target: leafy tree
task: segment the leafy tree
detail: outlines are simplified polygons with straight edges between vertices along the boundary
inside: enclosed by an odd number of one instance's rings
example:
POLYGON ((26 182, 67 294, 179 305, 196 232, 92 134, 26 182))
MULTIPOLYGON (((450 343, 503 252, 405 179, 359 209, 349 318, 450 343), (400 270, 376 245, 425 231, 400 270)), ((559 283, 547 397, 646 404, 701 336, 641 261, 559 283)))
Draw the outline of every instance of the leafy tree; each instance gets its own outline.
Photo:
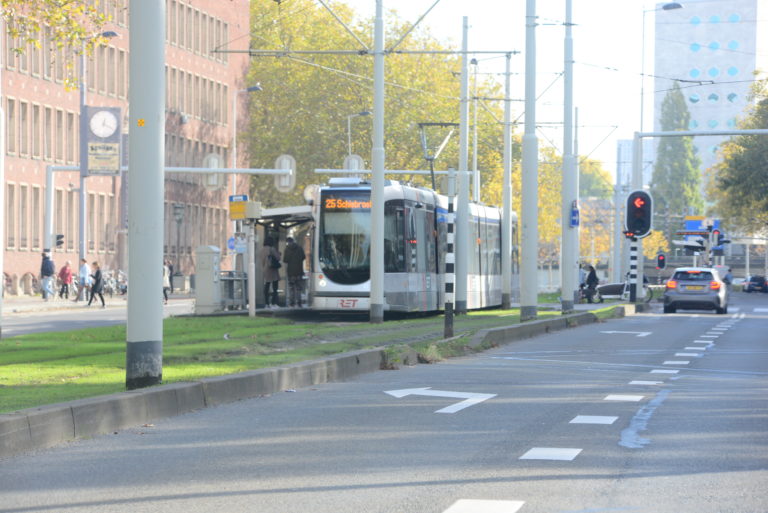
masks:
MULTIPOLYGON (((710 194, 715 200, 715 209, 722 218, 728 219, 730 225, 749 231, 754 231, 764 227, 768 220, 768 180, 765 173, 768 168, 768 138, 764 135, 745 135, 732 138, 722 145, 721 152, 723 160, 714 166, 715 179, 711 181, 710 194)), ((768 80, 762 80, 753 86, 752 97, 753 105, 739 125, 742 129, 764 128, 768 126, 768 80)))
MULTIPOLYGON (((656 213, 667 216, 672 215, 688 214, 690 209, 695 213, 703 213, 704 206, 700 191, 701 173, 699 169, 701 162, 694 152, 692 137, 664 137, 660 139, 653 173, 651 187, 656 213)), ((690 115, 678 82, 667 94, 662 104, 661 115, 661 131, 677 131, 688 130, 690 115)))
POLYGON ((607 170, 603 169, 600 161, 585 159, 580 162, 579 197, 594 197, 608 199, 613 195, 613 186, 610 174, 607 170))
MULTIPOLYGON (((40 48, 43 30, 47 32, 47 38, 58 48, 62 48, 69 52, 80 52, 84 43, 86 52, 90 54, 95 47, 106 42, 100 35, 104 25, 110 18, 98 10, 98 2, 88 2, 84 0, 0 0, 0 14, 6 25, 6 33, 15 41, 11 50, 22 54, 29 45, 40 48)), ((73 66, 70 61, 67 65, 68 76, 65 81, 69 87, 73 85, 73 66)), ((102 0, 102 4, 113 2, 113 0, 102 0)))
POLYGON ((669 252, 670 248, 669 243, 663 231, 657 230, 652 230, 648 236, 643 239, 643 253, 646 259, 655 259, 659 252, 669 252))

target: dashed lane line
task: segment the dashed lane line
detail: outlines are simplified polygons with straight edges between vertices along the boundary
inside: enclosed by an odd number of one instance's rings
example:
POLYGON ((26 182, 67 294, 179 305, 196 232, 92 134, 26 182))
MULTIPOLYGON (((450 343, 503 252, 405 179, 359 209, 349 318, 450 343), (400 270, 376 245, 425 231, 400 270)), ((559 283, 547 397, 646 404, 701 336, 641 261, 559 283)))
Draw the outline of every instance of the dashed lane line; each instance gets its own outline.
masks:
POLYGON ((638 402, 640 401, 645 397, 641 395, 610 394, 603 399, 609 401, 617 401, 638 402))
POLYGON ((573 424, 592 424, 609 425, 614 423, 619 418, 616 416, 598 416, 578 415, 568 423, 573 424))
POLYGON ((684 360, 672 360, 668 361, 664 361, 663 364, 666 365, 687 365, 691 362, 690 361, 684 360))
POLYGON ((460 499, 442 513, 516 513, 526 503, 523 501, 493 500, 460 499))
POLYGON ((580 448, 563 448, 541 447, 534 447, 528 451, 519 458, 521 460, 541 460, 564 461, 572 461, 583 450, 580 448))

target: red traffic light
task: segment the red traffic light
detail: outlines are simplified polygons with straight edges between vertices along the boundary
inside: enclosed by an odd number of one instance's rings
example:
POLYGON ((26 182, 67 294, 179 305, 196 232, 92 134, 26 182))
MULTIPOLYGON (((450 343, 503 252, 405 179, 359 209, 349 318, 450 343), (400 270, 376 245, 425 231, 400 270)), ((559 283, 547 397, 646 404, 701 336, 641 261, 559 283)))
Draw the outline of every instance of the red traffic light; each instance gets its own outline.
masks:
POLYGON ((636 197, 633 203, 636 208, 640 208, 644 206, 646 203, 644 199, 640 197, 636 197))
POLYGON ((648 192, 641 190, 637 190, 630 193, 627 199, 626 208, 625 231, 631 233, 637 238, 642 238, 648 235, 652 228, 652 198, 648 192))

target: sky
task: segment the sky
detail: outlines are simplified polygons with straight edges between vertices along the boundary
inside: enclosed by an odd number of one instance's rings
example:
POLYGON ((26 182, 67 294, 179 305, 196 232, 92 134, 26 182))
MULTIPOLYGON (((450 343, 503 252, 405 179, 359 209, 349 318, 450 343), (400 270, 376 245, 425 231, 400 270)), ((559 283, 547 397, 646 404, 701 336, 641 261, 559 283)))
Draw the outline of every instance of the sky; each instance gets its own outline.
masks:
MULTIPOLYGON (((643 47, 645 46, 645 74, 652 74, 653 58, 654 2, 639 0, 573 0, 574 106, 578 108, 578 151, 580 155, 602 161, 603 167, 613 174, 616 167, 616 140, 631 139, 634 132, 640 129, 643 47)), ((469 50, 520 51, 512 60, 512 98, 524 99, 525 35, 525 0, 440 0, 422 22, 441 41, 461 47, 462 17, 468 15, 470 27, 468 39, 469 50)), ((561 152, 563 145, 563 80, 561 74, 564 68, 565 0, 539 0, 535 11, 540 25, 536 28, 537 64, 536 89, 539 97, 536 108, 539 146, 554 146, 561 152)), ((384 0, 384 10, 395 9, 401 19, 415 22, 436 0, 384 0)), ((481 56, 478 73, 504 72, 504 57, 481 56)), ((342 0, 365 17, 374 16, 375 0, 342 0)), ((648 79, 645 85, 645 128, 650 130, 652 81, 648 79)), ((522 103, 513 103, 513 120, 522 110, 522 103)))

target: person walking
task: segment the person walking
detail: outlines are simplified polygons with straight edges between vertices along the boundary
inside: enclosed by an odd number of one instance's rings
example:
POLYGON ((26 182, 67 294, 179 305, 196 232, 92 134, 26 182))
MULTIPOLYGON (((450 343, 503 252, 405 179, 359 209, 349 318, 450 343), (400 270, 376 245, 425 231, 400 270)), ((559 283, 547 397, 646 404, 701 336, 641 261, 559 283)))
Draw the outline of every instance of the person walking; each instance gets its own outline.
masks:
POLYGON ((267 308, 273 308, 278 307, 278 282, 280 278, 279 269, 281 267, 280 258, 280 252, 276 249, 274 239, 270 237, 266 237, 263 246, 260 251, 260 260, 264 285, 263 291, 265 304, 267 308), (273 289, 270 295, 270 287, 273 289))
POLYGON ((163 292, 164 304, 167 304, 168 300, 168 293, 171 288, 170 278, 171 274, 170 265, 168 260, 165 260, 163 266, 163 292))
POLYGON ((98 294, 103 308, 105 308, 105 301, 103 295, 103 284, 102 273, 99 266, 98 262, 94 261, 92 264, 93 274, 91 275, 92 279, 90 295, 90 298, 87 306, 90 306, 92 302, 94 297, 98 294))
POLYGON ((55 266, 53 261, 50 257, 49 253, 43 251, 42 255, 41 272, 40 270, 41 279, 41 287, 43 300, 47 301, 51 298, 55 298, 53 283, 55 272, 55 266))
POLYGON ((593 299, 597 286, 599 282, 595 269, 592 265, 588 265, 588 272, 586 280, 587 290, 587 298, 589 303, 593 303, 593 299))
POLYGON ((306 257, 303 249, 296 243, 292 237, 287 237, 283 260, 286 265, 286 274, 288 286, 288 302, 291 307, 296 306, 302 308, 302 297, 304 273, 303 262, 306 257))
POLYGON ((80 267, 78 273, 78 283, 79 285, 78 294, 74 301, 82 300, 87 301, 90 299, 89 294, 91 282, 91 269, 85 258, 80 259, 80 267))
POLYGON ((72 283, 72 270, 70 261, 66 261, 65 265, 61 269, 58 274, 61 285, 59 293, 59 297, 63 299, 69 299, 69 295, 70 287, 72 283))

